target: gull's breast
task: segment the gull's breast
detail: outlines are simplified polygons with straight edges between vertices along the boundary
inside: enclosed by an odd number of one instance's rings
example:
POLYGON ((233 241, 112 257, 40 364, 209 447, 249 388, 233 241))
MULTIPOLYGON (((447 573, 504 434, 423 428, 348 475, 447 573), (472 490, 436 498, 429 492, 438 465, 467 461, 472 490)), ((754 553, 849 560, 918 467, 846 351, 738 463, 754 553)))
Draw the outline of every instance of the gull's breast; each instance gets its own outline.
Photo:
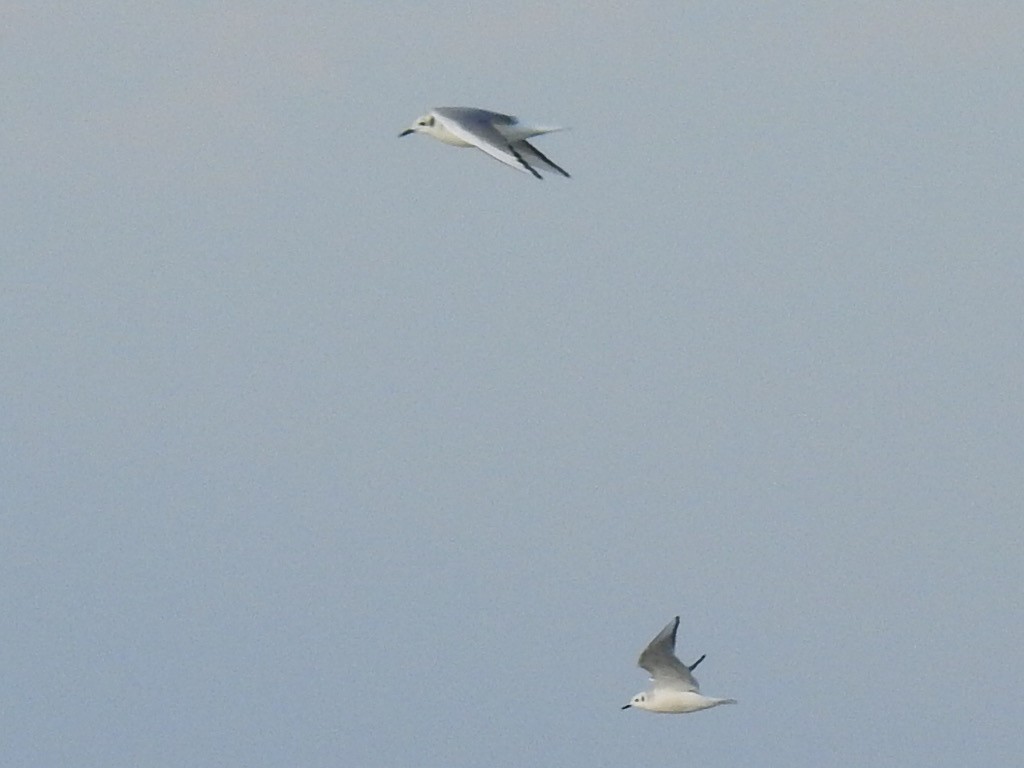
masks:
POLYGON ((450 131, 443 125, 443 124, 437 123, 432 132, 433 137, 442 142, 453 146, 462 147, 469 147, 474 145, 460 138, 450 131))
POLYGON ((667 713, 683 713, 694 712, 714 706, 717 701, 693 691, 677 691, 663 689, 654 691, 654 696, 648 700, 648 707, 651 711, 667 713))

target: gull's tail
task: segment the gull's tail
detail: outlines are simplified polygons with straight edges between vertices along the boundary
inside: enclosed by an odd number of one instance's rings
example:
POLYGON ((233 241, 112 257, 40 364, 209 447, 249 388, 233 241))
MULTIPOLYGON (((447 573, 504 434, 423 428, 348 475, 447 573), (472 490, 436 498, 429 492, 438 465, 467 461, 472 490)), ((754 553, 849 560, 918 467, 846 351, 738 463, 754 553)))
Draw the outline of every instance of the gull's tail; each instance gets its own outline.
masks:
POLYGON ((558 132, 568 130, 568 128, 563 126, 530 126, 531 136, 535 136, 553 132, 558 132))

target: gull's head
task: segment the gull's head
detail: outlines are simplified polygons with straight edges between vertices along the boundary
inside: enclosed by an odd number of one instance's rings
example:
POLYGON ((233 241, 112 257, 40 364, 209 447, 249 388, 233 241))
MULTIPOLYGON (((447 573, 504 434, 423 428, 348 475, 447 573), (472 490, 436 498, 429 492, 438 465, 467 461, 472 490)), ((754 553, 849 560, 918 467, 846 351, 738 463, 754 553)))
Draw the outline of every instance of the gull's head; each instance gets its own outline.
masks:
POLYGON ((436 118, 431 113, 417 118, 411 126, 398 135, 401 137, 417 132, 421 132, 429 134, 433 133, 436 122, 436 118))
POLYGON ((647 697, 645 693, 639 693, 633 697, 629 703, 621 707, 622 711, 632 707, 636 707, 642 709, 647 709, 647 697))

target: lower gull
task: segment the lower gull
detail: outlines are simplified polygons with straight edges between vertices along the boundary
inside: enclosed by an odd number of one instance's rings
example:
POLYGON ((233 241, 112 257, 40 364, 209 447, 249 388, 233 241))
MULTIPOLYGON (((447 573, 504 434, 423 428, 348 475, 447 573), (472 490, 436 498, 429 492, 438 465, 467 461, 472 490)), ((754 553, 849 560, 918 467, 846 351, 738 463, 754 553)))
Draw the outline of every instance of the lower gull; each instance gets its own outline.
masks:
POLYGON ((680 620, 677 615, 651 642, 639 657, 638 665, 650 673, 653 685, 650 690, 638 694, 621 709, 633 707, 659 713, 689 713, 725 704, 736 704, 736 700, 729 698, 715 698, 701 695, 697 681, 690 672, 704 659, 703 655, 692 665, 686 666, 675 655, 676 634, 680 620))

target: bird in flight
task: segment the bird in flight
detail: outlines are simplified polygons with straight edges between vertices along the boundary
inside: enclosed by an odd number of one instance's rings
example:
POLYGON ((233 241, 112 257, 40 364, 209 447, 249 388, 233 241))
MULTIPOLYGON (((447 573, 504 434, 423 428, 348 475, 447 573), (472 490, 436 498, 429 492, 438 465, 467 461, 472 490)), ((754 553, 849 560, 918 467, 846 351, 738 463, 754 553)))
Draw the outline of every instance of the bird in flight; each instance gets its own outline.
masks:
POLYGON ((475 147, 511 167, 541 179, 541 171, 558 173, 567 178, 571 175, 528 142, 528 138, 564 129, 557 127, 541 127, 525 125, 513 116, 476 108, 458 107, 442 107, 434 109, 419 118, 408 128, 399 134, 400 137, 415 133, 423 133, 447 144, 460 147, 475 147))
POLYGON ((660 713, 689 713, 724 704, 736 704, 736 699, 706 697, 700 693, 698 682, 690 672, 705 658, 704 654, 690 666, 685 665, 675 655, 676 634, 680 620, 678 615, 656 636, 640 655, 638 665, 650 673, 653 684, 652 689, 637 694, 621 709, 637 708, 660 713))

